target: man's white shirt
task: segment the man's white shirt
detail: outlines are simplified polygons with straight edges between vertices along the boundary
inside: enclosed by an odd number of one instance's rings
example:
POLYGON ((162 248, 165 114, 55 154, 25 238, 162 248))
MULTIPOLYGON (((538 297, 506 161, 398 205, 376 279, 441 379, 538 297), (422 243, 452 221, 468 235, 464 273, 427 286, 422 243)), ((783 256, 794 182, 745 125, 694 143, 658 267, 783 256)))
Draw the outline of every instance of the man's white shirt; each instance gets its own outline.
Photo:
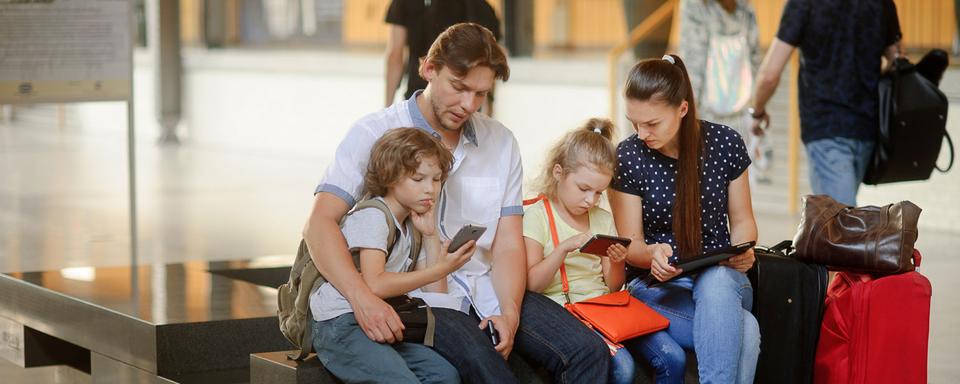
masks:
MULTIPOLYGON (((448 277, 448 294, 428 294, 415 291, 411 295, 420 296, 432 306, 449 308, 469 312, 469 301, 473 303, 480 317, 501 314, 490 273, 492 258, 491 248, 499 220, 503 216, 522 215, 522 168, 519 148, 513 134, 499 122, 477 112, 464 124, 459 142, 453 152, 454 164, 436 205, 438 229, 443 240, 451 239, 461 227, 468 224, 484 226, 488 229, 477 242, 477 249, 470 261, 448 277)), ((363 178, 373 144, 390 129, 406 127, 419 128, 439 139, 439 135, 425 120, 415 103, 419 90, 411 98, 366 116, 353 125, 338 147, 333 161, 328 167, 316 191, 333 193, 352 207, 364 194, 363 178)))

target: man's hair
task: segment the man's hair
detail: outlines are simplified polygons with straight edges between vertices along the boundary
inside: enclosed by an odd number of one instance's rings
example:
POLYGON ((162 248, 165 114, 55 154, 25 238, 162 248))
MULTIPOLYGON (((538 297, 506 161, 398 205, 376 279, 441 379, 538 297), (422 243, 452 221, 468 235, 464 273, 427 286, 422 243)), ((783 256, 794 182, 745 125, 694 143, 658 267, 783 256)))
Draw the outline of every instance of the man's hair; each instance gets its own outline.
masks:
POLYGON ((402 178, 410 176, 416 172, 422 160, 426 158, 435 158, 441 171, 441 181, 445 181, 453 162, 453 156, 440 142, 419 128, 396 128, 389 131, 376 141, 371 150, 371 154, 364 178, 365 189, 373 196, 384 196, 389 188, 399 182, 402 178))
POLYGON ((439 70, 445 67, 449 68, 455 75, 463 77, 472 69, 479 66, 484 66, 494 70, 495 78, 506 82, 509 78, 510 72, 505 53, 503 49, 497 42, 492 32, 477 23, 459 23, 451 26, 438 36, 421 62, 421 69, 424 63, 431 63, 439 70))

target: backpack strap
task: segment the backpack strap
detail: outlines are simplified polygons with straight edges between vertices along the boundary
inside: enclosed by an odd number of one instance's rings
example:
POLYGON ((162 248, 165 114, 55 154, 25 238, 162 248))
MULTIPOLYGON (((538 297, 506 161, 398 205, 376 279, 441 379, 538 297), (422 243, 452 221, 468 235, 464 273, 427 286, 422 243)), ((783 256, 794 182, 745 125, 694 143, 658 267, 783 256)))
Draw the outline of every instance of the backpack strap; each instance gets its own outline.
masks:
MULTIPOLYGON (((392 252, 393 248, 396 243, 398 230, 393 219, 393 214, 383 200, 374 198, 361 201, 355 207, 348 215, 366 208, 375 208, 379 210, 383 213, 387 226, 390 230, 387 237, 387 258, 392 252)), ((422 244, 422 236, 415 228, 411 227, 411 243, 410 252, 408 257, 412 260, 406 272, 412 271, 415 268, 419 258, 420 251, 422 244)), ((355 258, 355 264, 359 270, 359 259, 355 258)), ((345 220, 346 216, 341 222, 341 227, 345 220)))

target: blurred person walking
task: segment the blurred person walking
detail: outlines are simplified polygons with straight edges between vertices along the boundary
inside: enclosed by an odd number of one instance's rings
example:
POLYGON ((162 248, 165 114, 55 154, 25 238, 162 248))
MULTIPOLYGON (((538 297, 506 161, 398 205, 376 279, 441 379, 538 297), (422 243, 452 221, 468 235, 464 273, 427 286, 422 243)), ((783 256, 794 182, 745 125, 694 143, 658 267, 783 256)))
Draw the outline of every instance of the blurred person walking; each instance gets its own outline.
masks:
POLYGON ((766 172, 769 168, 772 155, 772 148, 764 132, 750 133, 750 118, 744 114, 752 95, 756 71, 760 64, 759 32, 754 9, 746 0, 682 0, 680 7, 680 37, 679 52, 688 65, 690 79, 702 118, 706 120, 729 126, 737 131, 748 144, 748 152, 753 162, 750 175, 751 182, 770 182, 766 172))
POLYGON ((810 182, 814 194, 826 194, 844 204, 855 206, 857 192, 873 153, 879 121, 879 106, 878 85, 881 74, 881 56, 891 62, 900 55, 901 32, 894 2, 890 0, 874 0, 853 2, 845 0, 791 0, 785 4, 778 32, 760 67, 751 115, 753 119, 752 131, 761 132, 761 126, 769 123, 769 115, 765 108, 777 87, 785 64, 795 49, 800 48, 799 99, 801 138, 805 145, 810 166, 810 182))

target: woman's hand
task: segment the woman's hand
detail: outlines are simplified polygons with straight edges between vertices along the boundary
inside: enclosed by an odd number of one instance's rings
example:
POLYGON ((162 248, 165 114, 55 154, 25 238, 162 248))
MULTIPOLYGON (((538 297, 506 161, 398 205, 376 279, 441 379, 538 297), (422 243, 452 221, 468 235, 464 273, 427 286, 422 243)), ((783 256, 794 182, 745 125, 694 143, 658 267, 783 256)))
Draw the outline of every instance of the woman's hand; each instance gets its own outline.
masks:
POLYGON ((626 259, 627 255, 627 248, 621 244, 616 243, 607 248, 606 254, 609 258, 611 262, 618 263, 622 262, 626 259))
POLYGON ((432 203, 426 213, 418 214, 416 211, 410 210, 410 218, 415 228, 424 236, 432 236, 436 235, 437 229, 435 217, 435 209, 434 211, 435 204, 432 203))
POLYGON ((752 247, 746 251, 738 255, 732 257, 718 264, 729 267, 734 269, 742 273, 744 273, 751 268, 755 261, 754 249, 752 247))
POLYGON ((648 245, 651 256, 651 273, 657 280, 662 282, 669 280, 683 272, 681 271, 683 270, 670 265, 668 259, 673 253, 671 245, 660 243, 648 245))

